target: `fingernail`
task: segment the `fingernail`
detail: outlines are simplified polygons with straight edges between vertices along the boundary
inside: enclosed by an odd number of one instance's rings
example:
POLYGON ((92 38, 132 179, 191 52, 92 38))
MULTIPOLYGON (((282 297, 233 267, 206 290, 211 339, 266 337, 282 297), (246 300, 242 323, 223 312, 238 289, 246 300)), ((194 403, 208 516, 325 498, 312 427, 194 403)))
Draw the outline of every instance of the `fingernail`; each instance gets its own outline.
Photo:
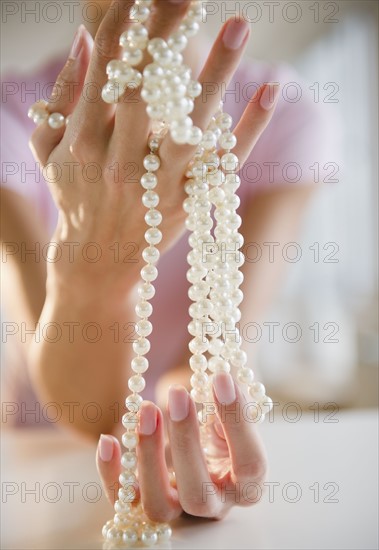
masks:
POLYGON ((225 405, 229 405, 235 401, 236 395, 234 383, 230 373, 222 372, 215 375, 213 379, 213 384, 215 392, 217 398, 220 403, 225 405))
POLYGON ((152 403, 148 403, 141 406, 140 411, 139 428, 139 432, 143 435, 147 435, 147 436, 151 435, 155 432, 157 425, 157 414, 156 407, 152 403))
POLYGON ((223 36, 223 42, 225 46, 229 49, 235 50, 239 49, 242 45, 249 31, 249 27, 245 20, 239 20, 231 19, 227 24, 223 36))
POLYGON ((114 441, 112 437, 108 435, 101 434, 99 441, 98 448, 100 459, 104 462, 108 462, 112 459, 114 448, 114 441))
POLYGON ((80 52, 82 47, 82 43, 81 39, 82 37, 82 33, 84 26, 80 25, 76 32, 72 45, 69 56, 72 59, 76 59, 78 56, 80 52))
POLYGON ((185 2, 187 0, 169 0, 171 3, 176 4, 180 4, 185 2))
POLYGON ((185 419, 188 415, 189 411, 189 397, 188 393, 184 387, 175 385, 169 387, 168 404, 168 409, 171 420, 176 421, 181 421, 185 419))
POLYGON ((280 86, 276 83, 267 83, 261 96, 260 100, 260 104, 262 108, 268 111, 272 109, 275 105, 277 101, 279 96, 280 86))

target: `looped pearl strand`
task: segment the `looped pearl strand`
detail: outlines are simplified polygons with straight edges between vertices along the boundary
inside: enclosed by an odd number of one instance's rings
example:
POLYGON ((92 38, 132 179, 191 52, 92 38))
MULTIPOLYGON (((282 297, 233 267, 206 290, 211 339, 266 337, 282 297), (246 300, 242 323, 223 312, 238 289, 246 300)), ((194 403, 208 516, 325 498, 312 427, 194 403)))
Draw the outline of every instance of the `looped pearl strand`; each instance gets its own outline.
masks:
POLYGON ((43 100, 39 100, 30 107, 28 111, 28 117, 38 126, 46 122, 51 129, 59 129, 67 125, 69 121, 69 117, 65 117, 60 113, 56 112, 50 113, 48 109, 48 103, 43 100))
MULTIPOLYGON (((255 405, 250 413, 252 422, 262 422, 272 407, 272 400, 266 395, 264 385, 254 381, 254 373, 247 365, 247 355, 241 348, 241 338, 236 324, 242 319, 239 306, 243 299, 243 293, 239 288, 243 281, 241 269, 245 259, 240 249, 243 244, 243 237, 238 231, 242 221, 237 212, 240 200, 236 192, 241 182, 237 172, 239 168, 238 158, 232 151, 237 142, 235 135, 231 132, 232 116, 223 112, 221 104, 220 109, 212 119, 188 168, 185 189, 188 195, 183 207, 187 214, 186 225, 191 232, 189 243, 192 249, 187 258, 190 267, 186 276, 190 283, 189 296, 193 303, 188 310, 192 320, 187 328, 193 337, 188 346, 191 352, 190 365, 194 373, 191 378, 191 395, 195 402, 202 404, 212 402, 211 384, 213 375, 219 372, 230 372, 234 368, 238 382, 247 386, 249 395, 255 405), (213 221, 210 214, 213 205, 216 224, 212 235, 213 221), (218 155, 217 146, 224 152, 218 155)), ((199 421, 206 421, 199 410, 199 421)))

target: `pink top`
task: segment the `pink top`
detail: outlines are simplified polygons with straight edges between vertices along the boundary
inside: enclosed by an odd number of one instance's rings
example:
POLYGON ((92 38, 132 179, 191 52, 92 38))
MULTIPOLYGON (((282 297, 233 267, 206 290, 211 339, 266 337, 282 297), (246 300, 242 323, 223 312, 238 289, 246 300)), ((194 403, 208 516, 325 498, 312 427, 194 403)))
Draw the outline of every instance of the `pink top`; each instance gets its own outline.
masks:
MULTIPOLYGON (((328 161, 325 138, 326 128, 319 105, 313 102, 313 97, 307 85, 303 84, 295 72, 288 66, 273 67, 253 61, 245 61, 237 71, 225 97, 225 110, 237 121, 257 87, 253 84, 273 81, 281 83, 283 93, 271 122, 259 141, 241 173, 242 183, 239 191, 242 216, 243 207, 256 192, 282 185, 305 184, 313 181, 314 172, 310 168, 317 161, 321 166, 328 161)), ((3 185, 27 197, 51 233, 55 227, 57 211, 44 180, 40 174, 27 144, 35 126, 27 117, 28 107, 42 97, 46 98, 64 61, 60 60, 52 63, 33 75, 22 78, 9 75, 3 80, 3 94, 1 136, 2 175, 3 185)), ((162 372, 175 366, 182 356, 188 337, 187 329, 189 300, 187 296, 188 284, 186 280, 186 256, 189 249, 186 233, 174 247, 161 258, 159 265, 159 276, 156 282, 156 295, 152 302, 154 309, 152 319, 154 330, 151 336, 150 369, 147 376, 148 385, 143 395, 152 399, 155 382, 162 372)), ((14 397, 19 402, 35 402, 23 365, 9 355, 6 359, 5 381, 11 385, 14 397)))

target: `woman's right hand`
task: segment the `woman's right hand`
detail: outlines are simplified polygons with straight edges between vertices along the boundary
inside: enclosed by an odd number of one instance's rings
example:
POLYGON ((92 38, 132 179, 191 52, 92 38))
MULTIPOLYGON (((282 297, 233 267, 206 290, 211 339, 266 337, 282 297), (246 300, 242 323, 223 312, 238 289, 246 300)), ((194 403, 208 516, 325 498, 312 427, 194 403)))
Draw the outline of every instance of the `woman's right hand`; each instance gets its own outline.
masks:
MULTIPOLYGON (((144 217, 147 210, 142 204, 142 189, 140 179, 144 172, 143 159, 149 152, 147 145, 150 129, 150 121, 146 112, 146 105, 137 91, 124 97, 117 106, 105 103, 101 98, 101 89, 107 81, 106 69, 108 62, 120 56, 119 37, 132 23, 125 23, 132 2, 128 0, 114 0, 99 28, 94 41, 82 25, 79 30, 70 57, 59 76, 48 106, 49 112, 58 112, 70 117, 68 125, 60 130, 52 130, 45 121, 32 135, 31 146, 35 156, 44 169, 52 195, 59 211, 59 220, 52 242, 59 246, 61 261, 48 262, 48 284, 59 290, 71 287, 74 279, 78 298, 84 290, 116 297, 137 282, 142 264, 140 260, 142 251, 145 246, 144 235, 147 228, 144 217)), ((218 91, 206 97, 202 94, 195 102, 195 109, 191 115, 196 125, 205 129, 219 104, 222 90, 230 80, 241 58, 249 32, 247 22, 229 20, 222 29, 214 45, 199 79, 201 83, 211 82, 218 91)), ((181 206, 185 197, 184 184, 186 167, 196 148, 190 146, 176 145, 167 134, 158 150, 161 163, 158 174, 159 211, 163 214, 161 252, 168 248, 183 230, 185 214, 181 206)), ((271 112, 260 105, 259 101, 253 101, 248 106, 236 130, 238 144, 235 150, 242 164, 271 117, 271 112)), ((189 0, 174 2, 163 0, 154 2, 151 19, 148 24, 150 37, 159 36, 166 38, 178 27, 189 5, 189 0)), ((265 90, 263 86, 257 93, 258 100, 265 90)), ((144 64, 152 61, 146 58, 144 64)))

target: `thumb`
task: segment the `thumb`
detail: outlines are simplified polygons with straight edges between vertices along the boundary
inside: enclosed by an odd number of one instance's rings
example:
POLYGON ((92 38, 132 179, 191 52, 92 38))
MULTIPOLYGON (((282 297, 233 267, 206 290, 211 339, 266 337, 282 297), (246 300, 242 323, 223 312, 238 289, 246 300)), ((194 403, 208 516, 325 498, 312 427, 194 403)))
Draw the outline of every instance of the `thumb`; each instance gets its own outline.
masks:
POLYGON ((118 497, 118 489, 121 487, 119 481, 119 476, 121 472, 121 451, 120 444, 114 436, 102 434, 99 440, 96 457, 96 461, 97 469, 107 497, 113 506, 118 497))

